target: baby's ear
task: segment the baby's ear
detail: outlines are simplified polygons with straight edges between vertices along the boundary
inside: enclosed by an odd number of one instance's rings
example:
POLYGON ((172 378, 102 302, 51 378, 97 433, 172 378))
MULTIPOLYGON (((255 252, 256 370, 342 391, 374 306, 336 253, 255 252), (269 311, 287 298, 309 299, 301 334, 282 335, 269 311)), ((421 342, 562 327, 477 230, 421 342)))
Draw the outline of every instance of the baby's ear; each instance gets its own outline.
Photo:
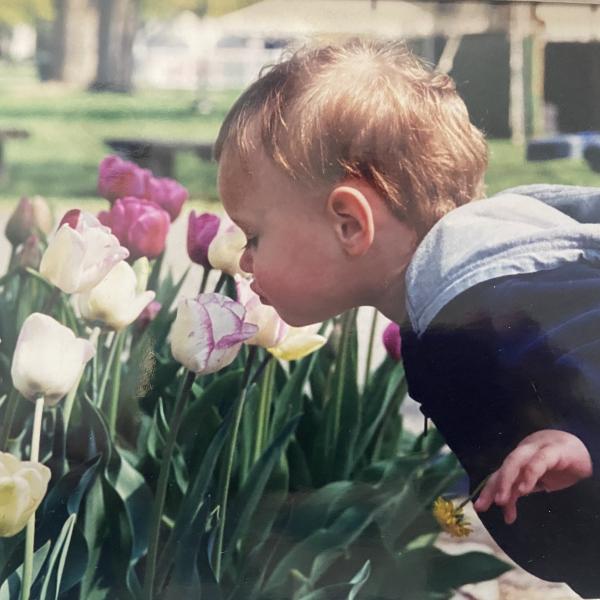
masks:
POLYGON ((346 252, 352 256, 362 256, 370 247, 374 238, 374 221, 371 206, 365 194, 359 189, 351 185, 342 185, 334 187, 327 200, 327 214, 334 228, 335 234, 346 252))

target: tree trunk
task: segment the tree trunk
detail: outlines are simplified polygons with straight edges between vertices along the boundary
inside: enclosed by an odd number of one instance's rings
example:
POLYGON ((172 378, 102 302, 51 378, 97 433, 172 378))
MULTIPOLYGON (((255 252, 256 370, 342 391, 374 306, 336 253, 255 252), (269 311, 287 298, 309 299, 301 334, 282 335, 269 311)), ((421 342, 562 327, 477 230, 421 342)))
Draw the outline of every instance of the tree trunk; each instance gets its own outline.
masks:
POLYGON ((108 91, 128 93, 132 90, 133 60, 133 43, 138 24, 139 0, 99 0, 98 59, 96 78, 90 89, 96 91, 108 91))
POLYGON ((529 29, 529 7, 525 4, 512 4, 511 9, 510 34, 510 99, 509 116, 511 131, 511 138, 514 145, 524 145, 526 135, 525 128, 525 92, 524 69, 524 41, 529 29))
POLYGON ((44 40, 45 35, 40 38, 40 51, 44 53, 46 65, 46 78, 78 84, 88 85, 94 76, 97 58, 97 35, 98 21, 97 10, 94 0, 54 0, 55 18, 51 30, 47 32, 51 38, 44 40))

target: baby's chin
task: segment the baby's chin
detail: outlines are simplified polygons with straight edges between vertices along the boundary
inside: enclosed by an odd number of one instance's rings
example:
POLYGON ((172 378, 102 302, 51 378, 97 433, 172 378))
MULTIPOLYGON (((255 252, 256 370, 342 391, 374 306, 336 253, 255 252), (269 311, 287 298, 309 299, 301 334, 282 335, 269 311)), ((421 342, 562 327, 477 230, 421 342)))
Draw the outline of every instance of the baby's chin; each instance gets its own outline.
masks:
POLYGON ((287 324, 293 327, 303 327, 322 323, 327 320, 336 316, 335 314, 331 315, 327 315, 321 318, 315 315, 292 315, 277 311, 282 320, 287 324))

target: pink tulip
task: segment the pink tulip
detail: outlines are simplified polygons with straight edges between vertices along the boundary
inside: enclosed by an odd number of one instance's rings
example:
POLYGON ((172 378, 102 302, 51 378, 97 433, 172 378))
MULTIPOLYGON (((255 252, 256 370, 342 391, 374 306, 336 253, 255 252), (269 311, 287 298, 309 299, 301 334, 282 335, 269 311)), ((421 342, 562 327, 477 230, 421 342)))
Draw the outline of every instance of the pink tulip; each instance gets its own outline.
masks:
POLYGON ((141 332, 146 329, 149 324, 153 321, 163 305, 159 301, 153 300, 144 308, 138 317, 135 322, 135 326, 137 330, 141 332))
POLYGON ((130 253, 130 260, 134 261, 144 255, 149 259, 156 258, 164 251, 170 224, 169 214, 155 203, 143 199, 132 197, 126 197, 116 200, 110 211, 103 211, 97 216, 101 223, 108 226, 119 241, 130 253))
POLYGON ((390 322, 384 331, 382 337, 383 343, 390 357, 394 360, 399 362, 401 359, 401 343, 400 328, 398 324, 394 322, 390 322))
POLYGON ((188 254, 193 263, 202 265, 206 269, 212 269, 211 265, 208 259, 208 249, 210 244, 215 237, 219 228, 220 223, 220 219, 217 215, 209 213, 205 213, 198 215, 192 210, 189 215, 188 223, 187 242, 187 248, 188 254))
POLYGON ((150 175, 150 172, 141 168, 133 162, 126 161, 115 155, 110 155, 103 159, 99 166, 98 189, 98 193, 112 203, 117 199, 129 196, 140 197, 144 197, 146 188, 146 182, 150 175))
POLYGON ((78 225, 81 214, 81 209, 69 209, 64 215, 61 220, 59 224, 59 228, 64 224, 68 224, 71 228, 76 229, 78 225))
POLYGON ((167 178, 156 178, 151 176, 146 179, 145 197, 150 200, 156 203, 169 213, 169 215, 172 223, 180 214, 183 204, 187 200, 189 195, 187 189, 173 179, 167 178))

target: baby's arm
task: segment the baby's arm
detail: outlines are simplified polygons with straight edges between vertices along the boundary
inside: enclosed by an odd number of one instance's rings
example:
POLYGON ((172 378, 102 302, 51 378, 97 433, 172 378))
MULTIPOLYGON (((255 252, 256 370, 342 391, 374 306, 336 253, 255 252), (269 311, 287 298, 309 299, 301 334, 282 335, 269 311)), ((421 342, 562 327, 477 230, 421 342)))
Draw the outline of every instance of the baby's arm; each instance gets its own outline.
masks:
POLYGON ((517 517, 516 503, 519 497, 538 491, 557 491, 571 486, 579 481, 592 475, 592 462, 590 454, 583 442, 573 434, 558 430, 545 429, 526 436, 507 457, 500 468, 491 475, 473 506, 478 511, 484 512, 494 503, 503 508, 504 518, 507 524, 513 523, 517 517))

